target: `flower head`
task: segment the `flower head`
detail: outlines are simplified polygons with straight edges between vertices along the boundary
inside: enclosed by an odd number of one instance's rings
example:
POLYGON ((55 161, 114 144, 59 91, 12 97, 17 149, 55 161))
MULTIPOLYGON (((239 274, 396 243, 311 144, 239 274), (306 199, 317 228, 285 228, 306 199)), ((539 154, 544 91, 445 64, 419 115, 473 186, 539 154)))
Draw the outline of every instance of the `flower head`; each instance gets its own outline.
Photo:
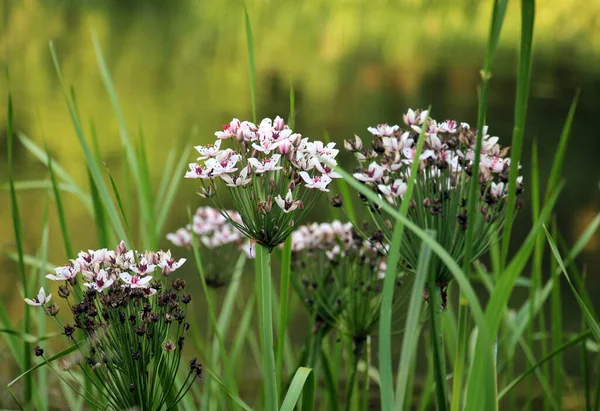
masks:
POLYGON ((25 298, 24 300, 28 305, 35 306, 42 306, 50 301, 52 297, 51 293, 47 295, 45 291, 42 286, 39 291, 37 297, 36 295, 33 299, 25 298))
MULTIPOLYGON (((293 131, 280 116, 273 119, 265 118, 257 125, 251 122, 234 119, 214 134, 220 139, 211 146, 196 147, 201 154, 200 163, 192 163, 185 177, 199 179, 202 186, 200 192, 205 197, 210 197, 232 225, 244 235, 260 244, 271 248, 283 242, 314 204, 320 193, 329 191, 327 187, 333 179, 342 177, 332 169, 339 150, 335 148, 335 143, 324 144, 320 141, 313 141, 293 131), (239 222, 222 207, 221 190, 215 187, 218 180, 223 182, 239 214, 239 222), (232 142, 232 148, 224 148, 220 142, 229 138, 232 142), (273 201, 279 206, 273 208, 273 201)), ((183 242, 183 237, 171 237, 177 241, 183 242)))
POLYGON ((114 279, 109 277, 107 273, 104 269, 101 269, 96 275, 93 281, 84 283, 85 286, 98 292, 102 292, 104 290, 109 288, 113 283, 114 279))
MULTIPOLYGON (((479 169, 473 170, 478 131, 465 124, 450 119, 439 123, 430 117, 427 111, 409 109, 403 116, 404 125, 389 126, 384 124, 368 128, 372 136, 371 144, 364 144, 357 136, 345 142, 346 149, 354 154, 361 165, 353 174, 354 178, 369 188, 396 208, 403 202, 409 181, 415 181, 408 217, 423 229, 437 227, 437 238, 442 239, 444 248, 459 260, 464 254, 465 234, 467 225, 473 224, 477 229, 472 258, 478 258, 489 247, 491 230, 501 230, 506 210, 508 175, 511 160, 508 156, 508 149, 500 146, 498 137, 490 136, 486 126, 481 131, 482 140, 479 169), (466 208, 470 183, 473 176, 481 187, 477 190, 478 214, 467 218, 466 208), (424 138, 422 152, 417 156, 417 146, 420 138, 424 138), (411 175, 413 162, 418 162, 415 175, 411 175)), ((406 232, 402 238, 403 266, 408 270, 416 269, 420 240, 411 232, 406 232)), ((378 211, 370 213, 386 239, 390 242, 395 219, 376 204, 368 202, 372 210, 378 211)), ((437 282, 443 286, 450 282, 451 276, 442 264, 435 264, 437 282)), ((518 195, 522 190, 522 178, 516 181, 518 195)))

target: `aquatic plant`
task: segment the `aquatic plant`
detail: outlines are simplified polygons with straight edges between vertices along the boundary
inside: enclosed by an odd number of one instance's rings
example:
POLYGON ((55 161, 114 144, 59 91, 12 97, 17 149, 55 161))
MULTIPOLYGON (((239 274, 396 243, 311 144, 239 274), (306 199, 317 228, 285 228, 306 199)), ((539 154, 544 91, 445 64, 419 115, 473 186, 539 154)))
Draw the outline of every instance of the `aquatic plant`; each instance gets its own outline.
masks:
MULTIPOLYGON (((168 283, 167 278, 184 263, 185 259, 175 260, 168 251, 140 252, 129 250, 122 241, 115 250, 100 249, 80 252, 77 258, 46 276, 50 280, 62 283, 58 288, 58 295, 70 308, 71 319, 64 323, 59 318, 60 306, 54 301, 51 305, 52 294, 46 294, 42 287, 35 298, 24 298, 27 304, 41 307, 53 319, 76 350, 75 357, 63 359, 60 368, 70 373, 78 368, 96 390, 79 392, 85 399, 99 408, 155 410, 171 409, 182 399, 196 379, 202 376, 202 366, 194 359, 190 361, 187 376, 179 389, 175 391, 175 382, 182 358, 182 352, 190 324, 186 322, 187 307, 191 300, 190 294, 184 293, 185 281, 178 277, 168 283)), ((36 355, 45 359, 43 349, 36 347, 36 355)))
MULTIPOLYGON (((399 207, 404 198, 413 162, 418 161, 414 190, 407 215, 419 228, 435 230, 437 241, 461 264, 464 256, 467 225, 473 225, 474 238, 471 259, 475 260, 489 249, 491 241, 501 236, 507 209, 509 172, 511 161, 508 147, 499 146, 499 138, 488 134, 488 127, 482 128, 481 158, 478 171, 473 170, 474 153, 477 133, 468 123, 449 120, 438 122, 428 116, 427 110, 409 110, 403 116, 403 126, 382 124, 367 128, 371 135, 370 142, 365 145, 358 135, 344 142, 347 151, 354 153, 361 165, 353 174, 354 178, 366 185, 395 208, 399 207), (474 176, 478 183, 477 198, 477 213, 468 218, 469 185, 474 176), (416 151, 419 138, 424 138, 422 150, 416 159, 416 151)), ((410 270, 416 270, 421 240, 410 230, 402 238, 400 249, 401 265, 410 270)), ((387 241, 391 242, 395 219, 377 205, 363 197, 373 219, 384 234, 387 241)), ((433 259, 432 266, 438 287, 444 289, 453 277, 440 259, 433 259)), ((523 192, 522 176, 517 181, 517 196, 523 192)))

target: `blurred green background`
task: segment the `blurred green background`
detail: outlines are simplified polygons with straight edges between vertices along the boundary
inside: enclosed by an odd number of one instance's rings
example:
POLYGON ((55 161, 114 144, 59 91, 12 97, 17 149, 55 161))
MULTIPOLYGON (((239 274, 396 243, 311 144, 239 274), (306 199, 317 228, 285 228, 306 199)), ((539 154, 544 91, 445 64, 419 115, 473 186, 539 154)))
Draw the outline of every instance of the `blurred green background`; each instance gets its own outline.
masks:
MULTIPOLYGON (((0 67, 8 66, 15 113, 15 127, 39 144, 48 146, 52 154, 83 188, 88 186, 83 157, 72 127, 48 49, 49 40, 54 41, 66 81, 75 88, 84 123, 95 122, 103 159, 122 186, 125 182, 117 122, 100 77, 89 33, 97 32, 117 88, 132 135, 142 126, 153 179, 159 180, 166 154, 173 145, 182 148, 187 144, 205 144, 214 140, 212 133, 233 117, 251 118, 248 68, 242 2, 238 0, 0 0, 0 67)), ((490 17, 490 2, 462 0, 453 2, 416 0, 394 1, 361 0, 345 1, 316 0, 299 2, 247 1, 253 27, 256 55, 259 116, 287 116, 290 77, 296 91, 296 130, 315 139, 328 132, 337 143, 355 133, 366 137, 367 126, 383 122, 397 123, 405 109, 432 106, 432 115, 439 120, 451 118, 476 124, 477 94, 490 17)), ((567 240, 573 242, 599 210, 600 150, 600 3, 581 0, 538 0, 537 5, 535 48, 523 167, 527 191, 531 142, 537 138, 540 151, 540 175, 546 179, 565 116, 577 88, 582 90, 564 169, 567 183, 556 209, 556 221, 567 240)), ((509 7, 493 72, 488 117, 490 132, 508 146, 512 130, 519 29, 518 2, 509 7)), ((0 296, 17 322, 24 308, 19 289, 15 289, 16 265, 4 255, 14 247, 8 194, 6 190, 6 99, 8 84, 4 77, 0 82, 0 202, 0 296)), ((20 192, 20 202, 26 254, 34 254, 39 241, 46 194, 40 191, 20 192)), ((96 238, 92 220, 76 197, 66 194, 64 200, 75 249, 96 248, 96 238)), ((187 208, 207 203, 195 195, 196 181, 183 181, 166 227, 170 232, 187 223, 187 208)), ((18 143, 14 149, 17 180, 46 179, 48 171, 18 143)), ((597 233, 581 257, 592 297, 600 297, 598 274, 600 237, 597 233)), ((56 214, 51 207, 50 262, 64 264, 64 254, 56 214)), ((528 230, 531 211, 526 202, 514 230, 515 248, 528 230)), ((312 214, 315 220, 329 219, 330 208, 323 206, 312 214)), ((13 362, 0 342, 0 360, 4 365, 13 362)), ((568 330, 578 328, 578 318, 566 317, 568 330)), ((298 327, 292 337, 300 345, 305 334, 298 327)), ((566 306, 578 311, 565 289, 566 306)), ((343 165, 354 167, 350 158, 341 156, 343 165)), ((0 375, 0 386, 4 386, 9 375, 0 375)), ((193 267, 189 263, 186 276, 193 277, 193 267)), ((304 322, 299 308, 294 320, 304 322)))

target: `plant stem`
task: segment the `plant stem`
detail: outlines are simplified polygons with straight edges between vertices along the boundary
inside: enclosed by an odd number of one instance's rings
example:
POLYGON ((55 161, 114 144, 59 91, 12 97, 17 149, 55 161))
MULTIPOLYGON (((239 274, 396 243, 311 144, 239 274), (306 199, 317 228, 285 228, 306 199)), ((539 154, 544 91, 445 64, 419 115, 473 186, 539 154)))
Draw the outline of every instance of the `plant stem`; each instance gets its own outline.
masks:
POLYGON ((459 301, 458 314, 458 324, 459 328, 458 333, 458 341, 456 349, 456 359, 453 374, 453 385, 451 409, 453 411, 459 411, 461 403, 463 387, 463 382, 464 364, 465 362, 468 332, 468 313, 467 302, 461 293, 459 301))
POLYGON ((260 285, 262 297, 261 311, 260 315, 262 319, 260 332, 261 338, 264 377, 266 385, 265 386, 266 409, 269 411, 278 411, 278 403, 277 380, 273 341, 273 330, 272 307, 271 295, 272 291, 271 276, 271 255, 269 249, 265 246, 257 246, 257 259, 259 259, 260 270, 256 274, 260 285))
POLYGON ((446 411, 448 407, 447 400, 446 367, 441 322, 442 318, 441 303, 441 289, 435 283, 435 279, 431 278, 428 283, 429 302, 430 320, 429 319, 432 342, 432 356, 433 362, 436 397, 436 409, 439 411, 446 411))
POLYGON ((291 235, 285 240, 282 256, 281 274, 280 295, 280 311, 278 333, 276 362, 277 368, 277 374, 281 377, 282 384, 284 380, 283 375, 283 368, 284 346, 288 320, 288 305, 290 284, 291 264, 291 254, 292 250, 291 235))
POLYGON ((362 338, 353 338, 353 362, 351 374, 346 389, 347 390, 346 394, 345 403, 346 403, 345 410, 350 411, 352 407, 352 398, 356 381, 356 376, 358 367, 358 363, 362 354, 362 353, 366 339, 362 338))

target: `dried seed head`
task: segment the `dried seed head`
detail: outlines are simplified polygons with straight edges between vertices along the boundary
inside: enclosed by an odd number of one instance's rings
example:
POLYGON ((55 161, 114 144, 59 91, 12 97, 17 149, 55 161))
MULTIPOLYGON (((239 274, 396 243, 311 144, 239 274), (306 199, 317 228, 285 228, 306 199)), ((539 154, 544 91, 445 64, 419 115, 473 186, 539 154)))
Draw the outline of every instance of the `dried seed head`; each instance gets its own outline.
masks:
POLYGON ((52 316, 56 316, 59 312, 59 306, 55 303, 54 303, 45 308, 48 315, 52 316))
POLYGON ((35 349, 34 350, 35 356, 39 357, 43 355, 44 351, 41 347, 37 346, 33 348, 35 349))
POLYGON ((186 281, 180 278, 177 278, 173 280, 172 284, 172 288, 177 291, 180 291, 184 289, 186 285, 186 281))

